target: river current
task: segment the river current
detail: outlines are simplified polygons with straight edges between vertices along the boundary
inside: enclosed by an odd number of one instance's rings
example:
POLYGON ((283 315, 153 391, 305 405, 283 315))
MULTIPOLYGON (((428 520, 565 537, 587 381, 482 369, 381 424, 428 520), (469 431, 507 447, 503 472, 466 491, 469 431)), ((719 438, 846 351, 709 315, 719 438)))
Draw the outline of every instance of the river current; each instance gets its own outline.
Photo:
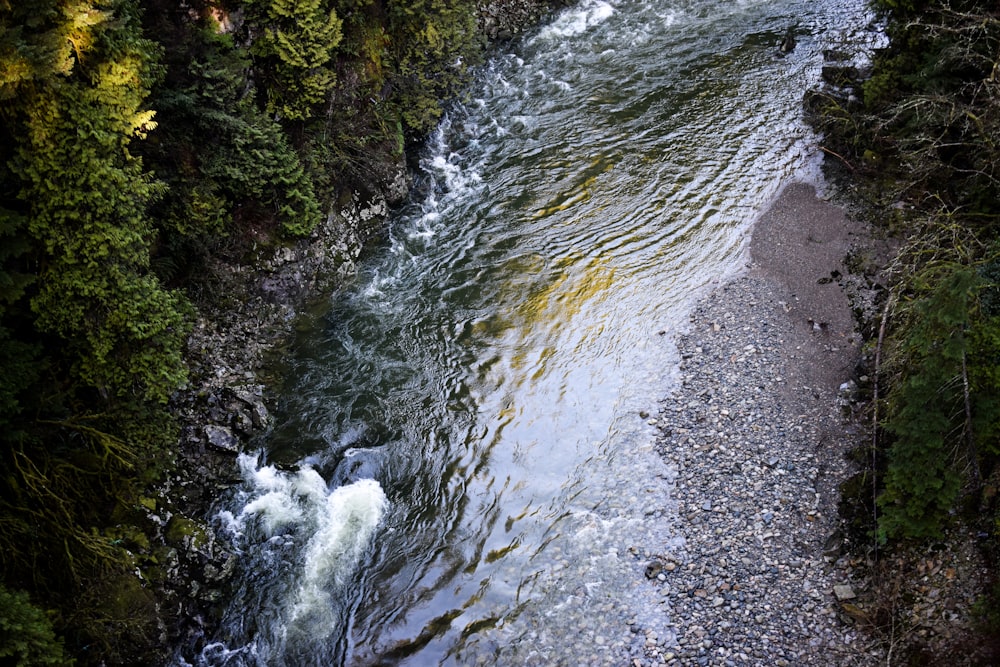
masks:
POLYGON ((673 341, 696 298, 743 266, 748 230, 781 186, 791 180, 820 180, 818 140, 802 121, 802 94, 819 79, 823 50, 854 42, 870 21, 863 0, 584 0, 494 55, 427 144, 411 201, 393 215, 388 241, 365 258, 354 284, 330 297, 329 311, 305 322, 285 366, 278 425, 255 453, 239 459, 245 482, 218 507, 217 520, 239 550, 238 580, 221 633, 200 653, 177 661, 196 665, 620 665, 641 654, 646 630, 671 638, 671 616, 662 594, 642 576, 647 557, 685 548, 672 529, 674 474, 654 451, 659 400, 671 390, 677 359, 673 341), (777 48, 790 28, 797 46, 785 56, 777 48))

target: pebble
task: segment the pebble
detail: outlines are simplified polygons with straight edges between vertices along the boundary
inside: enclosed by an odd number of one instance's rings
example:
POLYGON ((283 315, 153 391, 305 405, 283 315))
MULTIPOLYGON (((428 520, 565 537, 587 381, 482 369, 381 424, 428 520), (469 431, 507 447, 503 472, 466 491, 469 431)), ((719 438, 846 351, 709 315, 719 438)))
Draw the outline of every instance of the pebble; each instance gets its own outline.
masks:
POLYGON ((677 528, 684 538, 684 549, 660 556, 667 586, 663 588, 678 640, 659 656, 669 665, 877 665, 882 659, 851 626, 839 621, 837 595, 846 574, 823 559, 824 544, 837 527, 838 484, 850 474, 843 453, 854 436, 838 402, 839 383, 828 387, 809 375, 809 364, 819 355, 810 340, 797 340, 793 323, 772 283, 746 275, 720 289, 693 312, 689 332, 680 336, 681 375, 675 393, 662 404, 657 449, 678 472, 675 492, 678 506, 677 528))

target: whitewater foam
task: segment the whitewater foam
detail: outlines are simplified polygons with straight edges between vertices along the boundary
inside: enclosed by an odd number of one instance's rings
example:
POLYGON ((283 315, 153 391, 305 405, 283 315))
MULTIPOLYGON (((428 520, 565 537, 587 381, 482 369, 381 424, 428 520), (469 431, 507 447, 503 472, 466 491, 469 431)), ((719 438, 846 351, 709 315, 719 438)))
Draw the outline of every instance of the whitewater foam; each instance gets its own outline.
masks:
POLYGON ((351 484, 337 488, 325 498, 323 506, 317 508, 317 529, 307 547, 302 577, 292 615, 292 622, 300 623, 308 619, 312 632, 331 631, 332 611, 330 600, 331 591, 343 587, 349 580, 374 534, 388 503, 385 495, 377 480, 363 479, 351 484))
POLYGON ((538 39, 564 38, 578 35, 584 33, 589 29, 606 21, 615 11, 612 5, 602 0, 583 1, 579 6, 565 11, 554 21, 539 32, 538 39))
MULTIPOLYGON (((336 597, 349 583, 375 534, 388 507, 388 500, 379 482, 373 479, 362 479, 330 490, 322 475, 307 463, 295 472, 286 472, 269 465, 259 466, 259 455, 241 455, 238 462, 245 482, 244 505, 238 514, 226 511, 220 513, 220 519, 238 546, 247 546, 262 537, 268 542, 279 538, 276 534, 294 534, 297 541, 307 544, 296 568, 299 572, 297 584, 284 589, 273 603, 275 608, 282 610, 243 650, 270 655, 281 652, 291 643, 321 639, 338 629, 342 620, 336 597)), ((213 651, 230 651, 223 645, 215 645, 213 651)))

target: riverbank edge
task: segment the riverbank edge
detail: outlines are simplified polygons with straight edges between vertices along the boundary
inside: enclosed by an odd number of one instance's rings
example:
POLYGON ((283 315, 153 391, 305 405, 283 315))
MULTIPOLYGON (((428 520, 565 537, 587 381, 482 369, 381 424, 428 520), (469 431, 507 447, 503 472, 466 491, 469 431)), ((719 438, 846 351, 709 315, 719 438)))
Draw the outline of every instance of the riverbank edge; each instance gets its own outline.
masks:
POLYGON ((745 270, 700 299, 677 343, 682 362, 677 387, 661 404, 658 451, 677 473, 678 530, 687 544, 682 553, 664 555, 661 581, 667 588, 677 641, 646 656, 667 664, 875 665, 880 657, 855 630, 839 621, 834 586, 845 595, 852 584, 841 545, 838 487, 854 472, 845 455, 863 440, 864 432, 854 416, 857 405, 856 367, 861 357, 862 338, 856 329, 854 307, 871 298, 871 279, 848 270, 848 257, 875 253, 870 229, 845 214, 842 208, 820 198, 810 183, 786 184, 753 226, 745 270))
MULTIPOLYGON (((390 211, 407 200, 414 178, 405 155, 394 165, 386 165, 387 181, 368 184, 368 192, 354 191, 347 201, 333 202, 323 223, 305 239, 259 250, 255 256, 237 265, 219 261, 208 268, 213 295, 195 299, 198 313, 184 353, 190 376, 186 387, 174 395, 169 406, 179 422, 181 434, 169 476, 150 492, 157 505, 146 513, 155 530, 150 550, 157 562, 157 579, 147 582, 156 598, 157 636, 149 641, 160 648, 160 664, 174 664, 178 646, 188 655, 213 635, 238 557, 212 523, 211 512, 219 496, 240 481, 235 458, 268 433, 274 424, 271 367, 291 338, 299 322, 322 310, 330 295, 344 288, 356 274, 358 258, 383 237, 390 211)), ((514 38, 570 3, 566 0, 485 0, 477 5, 479 28, 485 39, 497 45, 514 38)))
POLYGON ((974 605, 987 579, 975 535, 956 525, 936 547, 900 545, 885 552, 857 531, 841 511, 845 486, 860 469, 855 457, 870 444, 871 346, 886 267, 898 244, 853 213, 851 195, 819 195, 810 183, 790 183, 765 210, 752 229, 749 256, 744 270, 700 299, 677 343, 682 362, 678 384, 661 405, 658 451, 677 472, 678 531, 687 543, 683 551, 658 557, 656 585, 664 585, 677 635, 675 644, 646 646, 651 665, 885 665, 920 654, 935 660, 960 650, 967 656, 976 652, 974 605))

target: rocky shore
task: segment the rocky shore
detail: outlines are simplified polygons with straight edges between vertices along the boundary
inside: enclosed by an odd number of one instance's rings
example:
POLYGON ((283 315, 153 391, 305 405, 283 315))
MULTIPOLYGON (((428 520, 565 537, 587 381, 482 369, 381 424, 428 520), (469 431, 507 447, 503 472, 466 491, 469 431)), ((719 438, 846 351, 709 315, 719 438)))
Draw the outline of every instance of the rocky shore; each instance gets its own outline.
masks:
POLYGON ((865 436, 849 416, 856 389, 854 374, 862 340, 855 327, 848 291, 860 298, 859 277, 850 275, 843 262, 849 252, 868 252, 865 231, 835 206, 819 199, 810 185, 794 184, 785 189, 754 229, 749 271, 706 297, 692 314, 689 329, 680 339, 681 376, 674 394, 661 404, 659 451, 676 472, 677 528, 686 546, 651 561, 645 573, 668 599, 677 641, 667 646, 655 637, 646 637, 646 654, 634 664, 701 665, 870 665, 885 660, 850 623, 851 600, 855 595, 849 565, 842 551, 838 512, 839 486, 852 472, 845 454, 865 436))
MULTIPOLYGON (((749 270, 702 300, 678 344, 682 362, 676 391, 660 405, 658 449, 668 465, 676 469, 676 528, 685 546, 653 557, 645 569, 647 580, 666 600, 676 637, 659 637, 647 630, 641 656, 633 656, 632 665, 882 665, 881 651, 851 624, 851 601, 858 587, 841 546, 838 486, 853 472, 845 454, 865 436, 851 418, 861 341, 850 309, 864 303, 865 281, 843 266, 846 255, 870 252, 865 231, 834 206, 817 198, 812 186, 795 184, 787 187, 754 228, 749 270)), ((238 290, 251 296, 224 317, 202 318, 190 343, 198 381, 177 405, 186 417, 183 476, 175 478, 164 491, 182 508, 208 507, 231 475, 232 455, 270 425, 263 380, 258 375, 268 349, 280 340, 326 265, 308 259, 338 257, 338 270, 349 269, 362 244, 356 240, 340 254, 323 250, 340 234, 321 234, 280 255, 255 274, 234 272, 229 280, 248 280, 238 290)), ((195 647, 213 624, 213 612, 235 563, 232 553, 203 526, 178 516, 164 518, 166 539, 174 548, 169 581, 178 583, 164 596, 182 622, 181 643, 195 647)), ((354 240, 376 227, 386 203, 365 206, 355 203, 330 221, 351 227, 354 240)))
MULTIPOLYGON (((349 193, 331 205, 326 220, 306 238, 284 245, 265 244, 246 254, 242 263, 217 262, 202 282, 201 293, 192 295, 198 306, 197 318, 187 344, 186 359, 190 370, 188 387, 174 395, 170 405, 181 423, 181 436, 172 473, 154 492, 159 501, 148 517, 159 528, 154 540, 162 557, 158 586, 159 643, 196 647, 210 634, 235 565, 235 556, 206 520, 217 496, 236 482, 235 456, 272 428, 267 360, 291 334, 294 324, 321 298, 342 286, 356 271, 356 261, 365 248, 383 232, 390 209, 406 199, 412 184, 405 158, 394 164, 384 164, 381 182, 369 184, 368 191, 349 193)), ((479 29, 488 40, 510 39, 565 3, 561 0, 485 0, 478 6, 479 29)))

